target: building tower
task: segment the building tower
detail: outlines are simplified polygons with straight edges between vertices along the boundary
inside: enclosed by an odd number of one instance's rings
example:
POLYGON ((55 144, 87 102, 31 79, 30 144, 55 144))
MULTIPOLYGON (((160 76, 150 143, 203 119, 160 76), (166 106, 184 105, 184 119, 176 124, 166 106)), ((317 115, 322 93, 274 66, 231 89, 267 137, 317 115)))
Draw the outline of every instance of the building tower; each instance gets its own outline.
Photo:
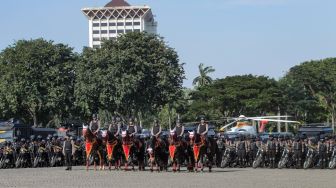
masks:
POLYGON ((100 47, 103 40, 115 40, 119 35, 130 32, 143 32, 143 31, 156 34, 157 30, 157 22, 155 21, 150 7, 145 5, 143 6, 132 6, 123 0, 113 0, 107 4, 103 7, 97 8, 83 8, 82 11, 87 17, 89 21, 89 47, 100 47))

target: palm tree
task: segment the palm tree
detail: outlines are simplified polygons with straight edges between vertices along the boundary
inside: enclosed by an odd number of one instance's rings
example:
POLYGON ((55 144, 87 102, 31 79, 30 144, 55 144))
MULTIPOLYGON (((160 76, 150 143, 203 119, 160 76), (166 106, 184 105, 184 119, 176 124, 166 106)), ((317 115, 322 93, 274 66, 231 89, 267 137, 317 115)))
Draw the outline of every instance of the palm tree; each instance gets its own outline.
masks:
POLYGON ((204 67, 204 64, 202 63, 200 63, 199 67, 199 71, 200 75, 196 77, 193 81, 193 85, 197 85, 198 87, 202 87, 206 85, 208 85, 212 83, 213 79, 209 76, 207 75, 215 71, 212 66, 210 66, 204 67))

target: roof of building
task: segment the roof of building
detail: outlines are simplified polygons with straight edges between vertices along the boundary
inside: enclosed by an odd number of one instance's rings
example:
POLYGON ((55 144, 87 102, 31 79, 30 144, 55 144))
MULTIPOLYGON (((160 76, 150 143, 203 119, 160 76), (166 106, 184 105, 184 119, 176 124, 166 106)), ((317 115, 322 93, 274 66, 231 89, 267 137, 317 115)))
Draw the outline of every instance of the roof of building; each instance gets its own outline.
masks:
POLYGON ((131 5, 124 0, 112 0, 112 1, 106 4, 105 7, 120 7, 125 6, 129 6, 131 5))

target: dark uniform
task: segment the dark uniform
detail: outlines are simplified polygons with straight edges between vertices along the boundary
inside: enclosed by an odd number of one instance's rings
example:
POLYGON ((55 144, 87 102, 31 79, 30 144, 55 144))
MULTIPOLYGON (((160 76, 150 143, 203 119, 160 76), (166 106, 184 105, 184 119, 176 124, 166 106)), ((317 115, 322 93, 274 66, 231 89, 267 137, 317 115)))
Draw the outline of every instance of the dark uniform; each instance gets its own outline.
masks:
POLYGON ((67 140, 64 141, 63 148, 63 153, 65 157, 65 161, 67 166, 66 170, 72 170, 72 160, 73 144, 72 142, 68 137, 67 140))
POLYGON ((238 159, 239 166, 242 168, 246 167, 245 166, 246 152, 246 144, 244 140, 242 139, 244 138, 240 138, 240 139, 237 143, 236 147, 238 159))
POLYGON ((321 169, 326 167, 327 153, 327 147, 324 141, 325 140, 321 140, 318 144, 319 160, 320 167, 321 169))
POLYGON ((302 144, 299 139, 296 139, 293 143, 294 156, 293 157, 296 168, 300 168, 301 166, 302 161, 301 160, 303 149, 302 144))
POLYGON ((276 160, 275 162, 276 152, 276 144, 273 139, 274 138, 270 138, 270 139, 267 143, 267 152, 269 164, 270 168, 274 168, 275 166, 276 160))

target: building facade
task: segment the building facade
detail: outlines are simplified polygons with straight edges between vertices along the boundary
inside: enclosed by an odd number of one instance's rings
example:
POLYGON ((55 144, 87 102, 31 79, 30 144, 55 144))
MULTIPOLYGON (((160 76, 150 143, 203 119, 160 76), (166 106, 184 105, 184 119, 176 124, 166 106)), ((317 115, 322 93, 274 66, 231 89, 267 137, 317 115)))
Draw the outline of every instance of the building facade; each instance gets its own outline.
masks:
POLYGON ((145 5, 143 6, 132 6, 123 0, 113 0, 107 4, 103 7, 97 8, 83 8, 82 11, 85 14, 89 21, 89 46, 95 48, 101 46, 103 40, 115 40, 119 36, 126 33, 131 32, 140 32, 157 33, 157 23, 155 20, 150 7, 145 5))

